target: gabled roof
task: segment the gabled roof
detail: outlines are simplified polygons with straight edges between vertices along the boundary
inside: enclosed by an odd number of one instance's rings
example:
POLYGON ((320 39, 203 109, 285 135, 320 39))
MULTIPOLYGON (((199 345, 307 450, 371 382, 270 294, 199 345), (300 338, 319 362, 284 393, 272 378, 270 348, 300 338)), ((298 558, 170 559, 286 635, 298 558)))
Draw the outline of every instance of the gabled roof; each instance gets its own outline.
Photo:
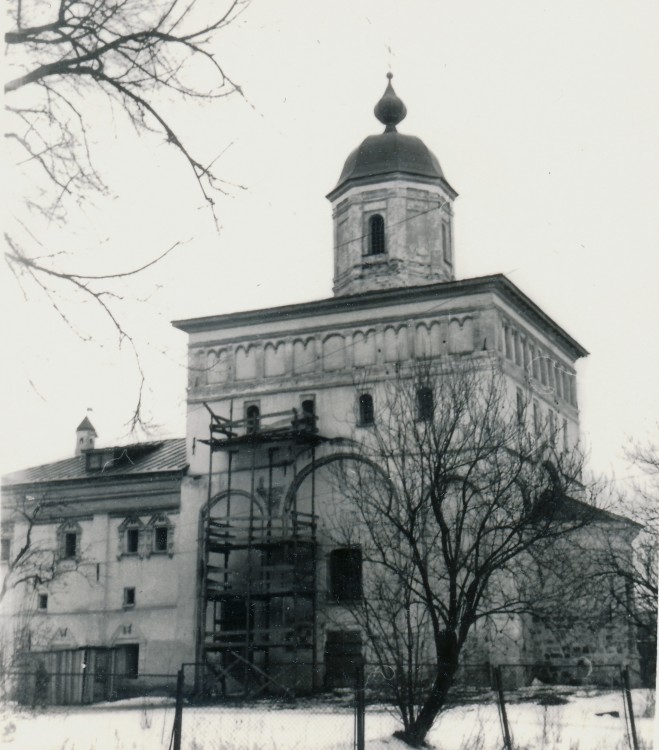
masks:
POLYGON ((159 441, 139 443, 84 451, 81 455, 7 474, 2 477, 2 484, 6 487, 17 485, 59 481, 92 480, 98 478, 115 478, 163 472, 184 472, 187 467, 186 450, 186 442, 183 437, 159 441), (90 458, 98 456, 98 468, 90 468, 90 458))

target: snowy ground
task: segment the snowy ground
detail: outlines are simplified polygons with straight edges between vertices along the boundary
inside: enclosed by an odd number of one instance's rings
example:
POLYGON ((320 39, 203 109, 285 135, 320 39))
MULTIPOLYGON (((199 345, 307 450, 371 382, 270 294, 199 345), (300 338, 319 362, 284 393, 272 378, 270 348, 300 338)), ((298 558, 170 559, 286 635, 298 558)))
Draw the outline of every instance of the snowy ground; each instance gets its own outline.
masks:
MULTIPOLYGON (((172 702, 134 699, 72 710, 53 708, 37 713, 7 705, 0 710, 0 745, 23 750, 166 750, 170 743, 174 712, 172 702)), ((305 708, 254 707, 250 708, 223 707, 185 708, 183 723, 183 747, 187 750, 348 750, 353 747, 354 718, 351 710, 315 703, 305 708)), ((530 700, 508 704, 507 709, 515 749, 522 750, 620 750, 631 747, 627 734, 623 700, 620 692, 590 693, 582 692, 566 696, 567 704, 544 706, 530 700)), ((499 750, 502 746, 500 718, 495 703, 477 703, 451 708, 442 715, 428 737, 431 746, 445 750, 499 750)), ((401 750, 407 746, 391 737, 397 725, 395 719, 383 709, 369 708, 366 721, 367 750, 401 750)), ((654 721, 650 716, 648 691, 634 691, 634 703, 641 748, 652 748, 654 721)))

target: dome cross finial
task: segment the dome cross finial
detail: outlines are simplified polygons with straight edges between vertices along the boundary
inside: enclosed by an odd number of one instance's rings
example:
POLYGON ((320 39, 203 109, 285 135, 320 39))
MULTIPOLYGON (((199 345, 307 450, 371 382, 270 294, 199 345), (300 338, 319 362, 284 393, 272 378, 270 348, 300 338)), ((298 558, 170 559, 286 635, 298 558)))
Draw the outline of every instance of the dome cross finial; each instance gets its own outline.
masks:
POLYGON ((387 74, 388 84, 382 97, 376 105, 374 109, 374 113, 377 119, 385 125, 385 132, 396 132, 396 125, 400 123, 405 117, 407 113, 406 107, 400 98, 396 94, 391 83, 394 74, 390 71, 387 74))

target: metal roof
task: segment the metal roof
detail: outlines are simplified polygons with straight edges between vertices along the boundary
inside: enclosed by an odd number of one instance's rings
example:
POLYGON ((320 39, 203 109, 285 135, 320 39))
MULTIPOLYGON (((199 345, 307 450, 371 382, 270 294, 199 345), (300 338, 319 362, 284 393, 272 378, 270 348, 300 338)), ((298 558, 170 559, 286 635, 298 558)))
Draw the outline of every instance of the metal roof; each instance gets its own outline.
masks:
POLYGON ((186 442, 184 438, 174 438, 160 441, 140 443, 122 446, 114 446, 85 451, 81 455, 7 474, 2 477, 3 486, 73 480, 87 480, 99 478, 115 478, 162 472, 184 471, 187 467, 186 450, 186 442), (100 456, 100 468, 94 469, 88 468, 88 456, 100 456))

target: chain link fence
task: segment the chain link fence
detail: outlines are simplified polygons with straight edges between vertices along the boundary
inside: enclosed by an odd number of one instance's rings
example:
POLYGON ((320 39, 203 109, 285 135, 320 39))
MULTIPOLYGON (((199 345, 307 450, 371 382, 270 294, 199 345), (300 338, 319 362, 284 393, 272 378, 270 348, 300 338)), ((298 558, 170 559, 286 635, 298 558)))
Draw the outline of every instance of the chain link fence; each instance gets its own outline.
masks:
MULTIPOLYGON (((398 745, 392 735, 402 727, 392 682, 398 678, 393 667, 368 665, 347 675, 340 688, 333 679, 301 695, 290 675, 279 673, 277 679, 255 672, 240 691, 223 682, 223 675, 205 665, 185 664, 177 675, 143 675, 107 674, 96 685, 79 672, 50 673, 47 680, 37 671, 9 671, 0 675, 0 697, 9 707, 5 712, 7 726, 16 725, 19 732, 34 724, 45 737, 64 737, 72 747, 94 746, 98 750, 123 750, 134 745, 165 750, 293 750, 297 748, 391 750, 398 745), (87 737, 94 731, 93 744, 87 737)), ((578 674, 570 665, 555 665, 545 672, 536 664, 462 664, 446 705, 428 736, 429 743, 445 750, 487 750, 543 748, 547 750, 618 750, 650 747, 654 694, 647 690, 626 691, 620 664, 583 666, 578 674)), ((432 680, 433 665, 427 665, 423 680, 432 680)), ((429 685, 420 684, 420 696, 429 685)))
MULTIPOLYGON (((228 676, 203 664, 184 664, 179 674, 179 688, 174 733, 173 750, 253 750, 257 748, 280 749, 321 747, 325 750, 342 750, 355 747, 356 735, 356 692, 354 679, 350 686, 300 694, 291 676, 280 672, 275 679, 258 670, 243 676, 242 690, 227 684, 228 676)), ((296 670, 306 671, 316 665, 296 662, 296 670)))

